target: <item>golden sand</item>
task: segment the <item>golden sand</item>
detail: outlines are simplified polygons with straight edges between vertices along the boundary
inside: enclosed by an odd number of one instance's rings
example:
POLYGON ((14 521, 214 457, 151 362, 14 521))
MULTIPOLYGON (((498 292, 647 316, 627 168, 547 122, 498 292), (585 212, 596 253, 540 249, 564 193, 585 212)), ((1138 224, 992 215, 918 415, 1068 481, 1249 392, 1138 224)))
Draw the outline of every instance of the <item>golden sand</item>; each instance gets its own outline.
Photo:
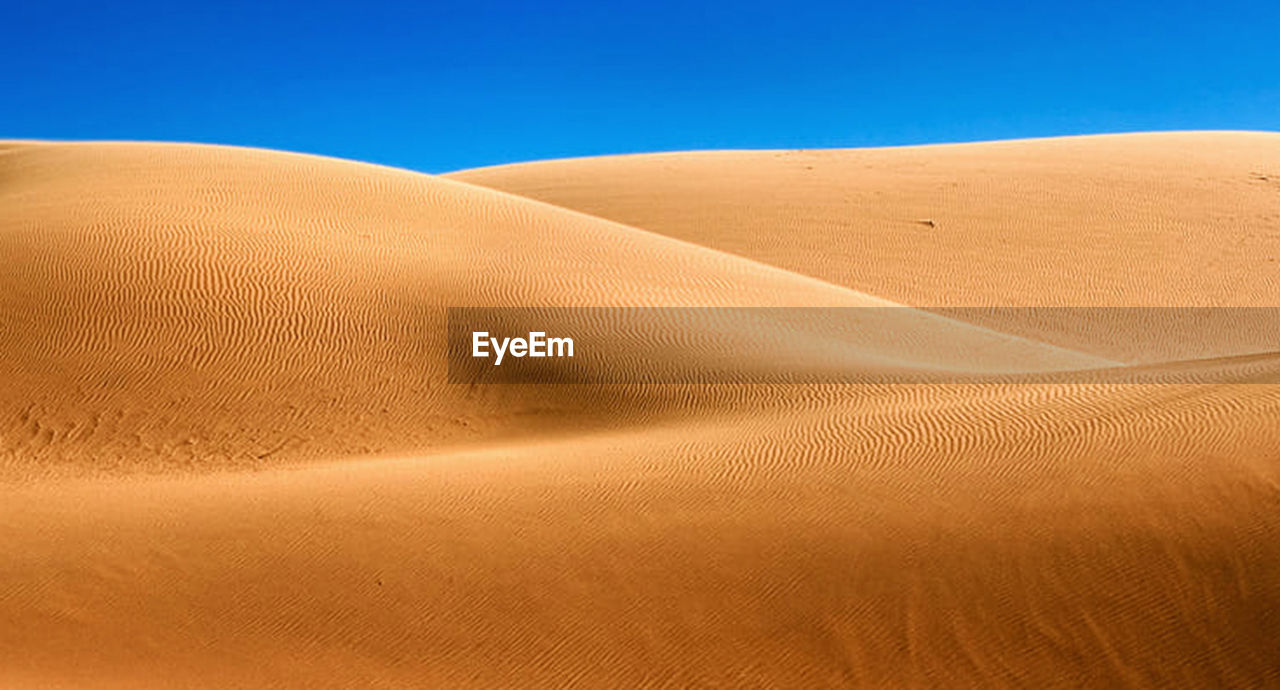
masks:
MULTIPOLYGON (((867 150, 678 153, 550 161, 431 176, 352 162, 258 150, 163 144, 0 143, 0 687, 397 687, 1263 686, 1280 684, 1280 357, 1270 336, 1209 322, 1171 333, 1120 320, 1065 324, 1004 311, 973 323, 937 316, 941 306, 1280 306, 1280 134, 1185 132, 867 150), (446 382, 444 314, 449 306, 893 306, 892 340, 858 332, 827 345, 846 367, 961 367, 955 352, 979 352, 1030 370, 1126 366, 1214 372, 1216 384, 694 386, 690 385, 470 386, 446 382)), ((733 362, 748 371, 769 365, 765 351, 733 362)), ((696 364, 719 354, 693 349, 678 355, 696 364)))

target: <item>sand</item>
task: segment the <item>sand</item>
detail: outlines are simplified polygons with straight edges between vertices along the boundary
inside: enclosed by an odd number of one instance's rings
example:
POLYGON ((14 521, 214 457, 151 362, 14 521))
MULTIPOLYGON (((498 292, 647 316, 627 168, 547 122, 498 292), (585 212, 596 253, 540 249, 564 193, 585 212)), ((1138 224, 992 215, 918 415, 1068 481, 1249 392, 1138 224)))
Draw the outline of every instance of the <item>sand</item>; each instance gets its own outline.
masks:
MULTIPOLYGON (((865 150, 677 153, 541 162, 431 176, 347 161, 259 150, 168 144, 11 142, 0 146, 0 687, 881 687, 1280 686, 1280 360, 1273 333, 1204 319, 1177 330, 1153 329, 1104 307, 1280 307, 1280 134, 1170 133, 865 150), (463 385, 445 379, 445 311, 449 306, 886 307, 875 326, 814 345, 843 371, 1009 367, 1020 372, 1147 369, 1211 382, 1136 385, 1100 380, 1010 385, 463 385), (1081 307, 1062 320, 1002 309, 960 320, 945 307, 1081 307)), ((765 372, 783 355, 766 342, 727 359, 674 324, 662 338, 679 364, 765 372)), ((631 374, 625 354, 581 365, 594 375, 631 374)))

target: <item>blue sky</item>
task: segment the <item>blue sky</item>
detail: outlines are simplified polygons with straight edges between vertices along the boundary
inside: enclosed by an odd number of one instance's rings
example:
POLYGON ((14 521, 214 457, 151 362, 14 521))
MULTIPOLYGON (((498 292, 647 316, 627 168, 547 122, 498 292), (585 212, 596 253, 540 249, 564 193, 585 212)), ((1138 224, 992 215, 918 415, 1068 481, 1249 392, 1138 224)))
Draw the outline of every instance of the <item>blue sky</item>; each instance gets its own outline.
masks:
POLYGON ((432 172, 521 160, 655 150, 869 146, 1125 131, 1183 129, 1280 129, 1280 2, 940 2, 634 2, 420 2, 416 3, 220 2, 210 4, 9 2, 4 6, 5 39, 0 42, 0 138, 171 140, 248 145, 340 156, 432 172))

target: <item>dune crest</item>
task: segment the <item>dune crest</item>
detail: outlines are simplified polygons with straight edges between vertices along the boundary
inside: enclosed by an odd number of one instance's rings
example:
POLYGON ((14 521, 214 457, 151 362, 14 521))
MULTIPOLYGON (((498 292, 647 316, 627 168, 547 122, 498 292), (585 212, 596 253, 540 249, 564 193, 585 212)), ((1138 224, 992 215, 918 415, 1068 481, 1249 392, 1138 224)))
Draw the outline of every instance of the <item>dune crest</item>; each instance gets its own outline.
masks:
MULTIPOLYGON (((0 142, 0 654, 0 687, 1080 687, 1264 687, 1280 684, 1280 580, 1280 355, 1264 326, 1234 330, 1230 312, 1190 317, 1167 333, 1117 306, 1280 306, 1280 191, 1272 182, 1280 134, 1183 132, 878 150, 659 154, 512 165, 436 177, 360 163, 253 149, 167 144, 0 142), (446 310, 467 307, 825 307, 858 309, 854 329, 762 310, 715 323, 738 349, 731 358, 706 346, 698 319, 661 323, 653 351, 683 367, 732 366, 756 374, 797 353, 843 372, 901 370, 1064 372, 1062 382, 1008 385, 462 385, 446 379, 446 310), (954 319, 941 306, 1103 307, 1063 313, 998 310, 954 319), (1168 382, 1126 385, 1131 370, 1168 382)), ((577 367, 626 368, 627 355, 576 362, 577 367)), ((584 324, 598 340, 612 336, 604 320, 584 324)))
POLYGON ((448 177, 537 199, 714 248, 917 307, 1096 307, 1085 323, 1044 323, 1035 312, 1001 311, 981 323, 992 328, 1113 359, 1149 362, 1254 353, 1274 348, 1275 332, 1248 332, 1211 322, 1173 333, 1153 333, 1104 313, 1107 307, 1280 307, 1280 252, 1275 229, 1280 217, 1280 175, 1273 172, 1280 157, 1280 132, 1187 132, 1094 136, 875 149, 771 151, 717 151, 616 156, 523 163, 456 172, 448 177))
MULTIPOLYGON (((749 260, 489 190, 399 170, 307 156, 204 146, 125 144, 17 144, 0 158, 4 187, 0 248, 12 268, 0 280, 0 318, 12 325, 3 340, 0 454, 21 474, 53 465, 93 472, 102 464, 186 467, 271 464, 294 459, 416 451, 580 419, 599 405, 598 395, 622 404, 613 392, 461 390, 444 382, 444 312, 450 306, 781 306, 886 307, 894 303, 749 260)), ((1036 369, 1105 367, 1110 362, 909 309, 870 312, 877 322, 826 345, 845 367, 1003 365, 1036 369)), ((766 366, 777 354, 765 349, 741 356, 740 367, 766 366)), ((723 354, 674 348, 672 358, 723 358, 723 354)), ((677 345, 687 339, 674 325, 657 339, 677 345)), ((743 343, 770 324, 745 323, 743 343)))

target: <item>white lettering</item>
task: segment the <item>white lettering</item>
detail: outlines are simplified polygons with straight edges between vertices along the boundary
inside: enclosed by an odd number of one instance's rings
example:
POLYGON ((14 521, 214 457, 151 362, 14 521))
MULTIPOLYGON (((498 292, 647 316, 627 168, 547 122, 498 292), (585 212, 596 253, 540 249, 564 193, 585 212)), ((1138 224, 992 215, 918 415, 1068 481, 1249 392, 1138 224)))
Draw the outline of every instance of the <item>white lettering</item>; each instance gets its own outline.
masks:
POLYGON ((547 356, 558 357, 573 357, 573 340, 570 338, 553 338, 547 339, 547 356), (555 354, 551 354, 554 349, 555 354), (567 355, 565 351, 567 347, 567 355))
POLYGON ((505 338, 500 342, 495 338, 491 338, 490 341, 494 348, 496 355, 495 366, 500 366, 511 338, 505 338))
POLYGON ((490 338, 488 332, 472 332, 472 357, 489 358, 489 347, 495 355, 494 366, 500 366, 505 356, 509 355, 519 358, 526 357, 574 357, 573 339, 569 338, 547 338, 544 331, 529 332, 528 338, 490 338))

